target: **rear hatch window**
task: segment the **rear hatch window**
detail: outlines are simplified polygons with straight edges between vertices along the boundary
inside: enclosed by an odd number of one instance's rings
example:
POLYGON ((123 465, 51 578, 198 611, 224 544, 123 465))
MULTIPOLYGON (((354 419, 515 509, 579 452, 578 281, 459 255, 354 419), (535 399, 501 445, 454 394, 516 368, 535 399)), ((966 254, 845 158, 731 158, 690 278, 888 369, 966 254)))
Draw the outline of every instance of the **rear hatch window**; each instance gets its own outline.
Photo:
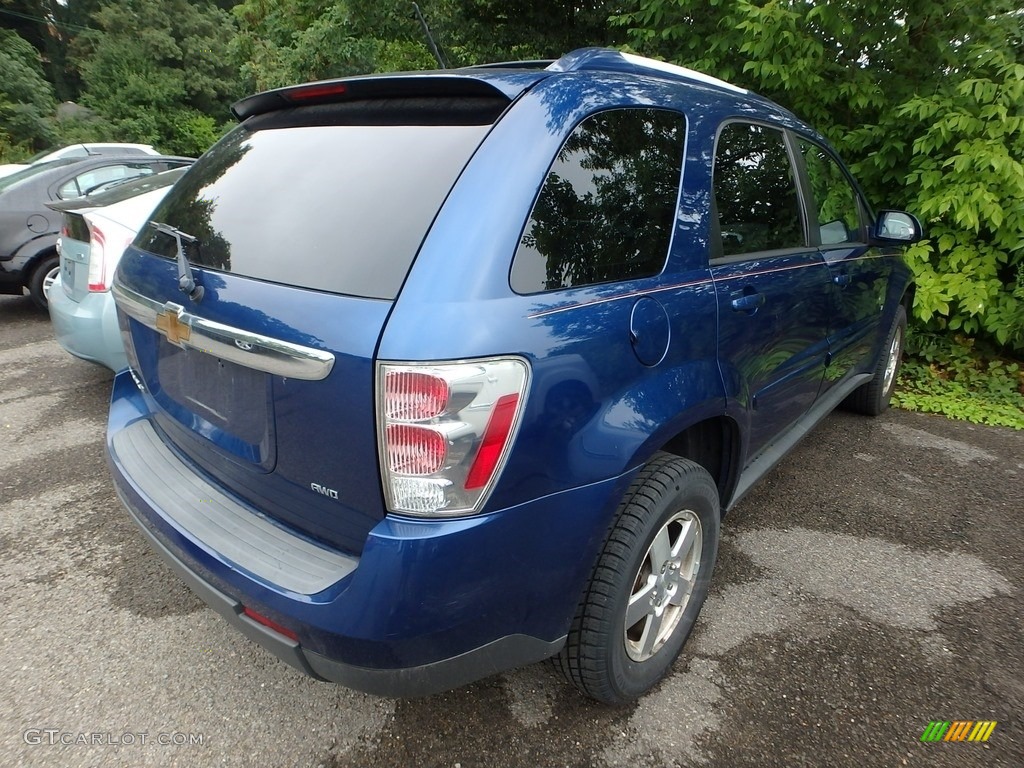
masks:
MULTIPOLYGON (((503 99, 423 99, 407 98, 294 108, 252 118, 207 152, 151 216, 198 239, 186 252, 191 264, 266 281, 367 298, 395 299, 420 243, 455 180, 507 101, 503 99)), ((139 248, 172 259, 177 255, 174 238, 146 227, 135 242, 139 248)))

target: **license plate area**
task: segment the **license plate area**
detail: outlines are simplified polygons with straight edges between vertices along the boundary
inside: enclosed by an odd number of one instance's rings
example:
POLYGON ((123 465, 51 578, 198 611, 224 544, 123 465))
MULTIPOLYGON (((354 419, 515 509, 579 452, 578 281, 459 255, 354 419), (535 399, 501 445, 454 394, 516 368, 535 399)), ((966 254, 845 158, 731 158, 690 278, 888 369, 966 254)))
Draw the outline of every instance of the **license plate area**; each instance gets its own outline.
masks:
POLYGON ((214 444, 217 448, 235 458, 258 466, 265 471, 272 471, 275 462, 270 378, 268 374, 227 361, 199 350, 180 348, 160 336, 157 354, 156 379, 153 395, 166 414, 188 430, 214 444))

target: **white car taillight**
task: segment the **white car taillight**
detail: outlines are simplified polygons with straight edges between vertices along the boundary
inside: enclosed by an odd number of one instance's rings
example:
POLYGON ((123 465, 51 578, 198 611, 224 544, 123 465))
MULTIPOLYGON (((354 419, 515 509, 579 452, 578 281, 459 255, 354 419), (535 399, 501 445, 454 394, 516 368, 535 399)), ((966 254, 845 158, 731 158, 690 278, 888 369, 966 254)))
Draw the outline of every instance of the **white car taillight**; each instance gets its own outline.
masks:
POLYGON ((522 413, 530 370, 526 360, 511 357, 447 363, 379 363, 377 374, 377 406, 383 486, 388 510, 414 515, 448 517, 478 513, 495 484, 511 448, 522 413))
POLYGON ((109 277, 106 273, 105 246, 105 237, 102 231, 97 226, 89 224, 90 242, 88 268, 88 291, 93 292, 102 292, 109 289, 109 277))

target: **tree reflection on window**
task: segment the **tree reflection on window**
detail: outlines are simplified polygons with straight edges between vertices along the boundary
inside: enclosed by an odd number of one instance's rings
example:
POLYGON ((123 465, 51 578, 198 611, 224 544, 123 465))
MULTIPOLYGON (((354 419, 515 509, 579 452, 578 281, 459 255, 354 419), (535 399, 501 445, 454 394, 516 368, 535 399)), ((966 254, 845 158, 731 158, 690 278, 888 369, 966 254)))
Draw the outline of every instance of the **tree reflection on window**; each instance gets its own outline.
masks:
POLYGON ((668 253, 681 170, 685 128, 682 114, 654 109, 624 109, 596 114, 579 125, 563 145, 546 179, 518 247, 510 276, 513 289, 520 293, 532 293, 654 275, 662 270, 668 253))
POLYGON ((763 126, 733 123, 724 127, 718 139, 714 170, 714 190, 720 229, 723 256, 805 246, 798 198, 791 164, 781 132, 763 126))

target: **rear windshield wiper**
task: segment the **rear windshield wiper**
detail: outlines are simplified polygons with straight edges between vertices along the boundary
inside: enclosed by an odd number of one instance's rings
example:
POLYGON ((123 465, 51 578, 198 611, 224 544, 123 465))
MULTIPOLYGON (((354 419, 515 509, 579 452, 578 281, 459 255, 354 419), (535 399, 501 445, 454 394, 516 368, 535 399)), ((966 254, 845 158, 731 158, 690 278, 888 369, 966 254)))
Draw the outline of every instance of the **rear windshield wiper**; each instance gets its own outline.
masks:
POLYGON ((178 289, 187 294, 190 299, 198 303, 203 298, 204 290, 203 286, 196 284, 191 267, 187 259, 183 243, 193 244, 199 242, 197 238, 167 224, 160 222, 150 221, 150 225, 159 232, 174 238, 177 245, 178 289))

